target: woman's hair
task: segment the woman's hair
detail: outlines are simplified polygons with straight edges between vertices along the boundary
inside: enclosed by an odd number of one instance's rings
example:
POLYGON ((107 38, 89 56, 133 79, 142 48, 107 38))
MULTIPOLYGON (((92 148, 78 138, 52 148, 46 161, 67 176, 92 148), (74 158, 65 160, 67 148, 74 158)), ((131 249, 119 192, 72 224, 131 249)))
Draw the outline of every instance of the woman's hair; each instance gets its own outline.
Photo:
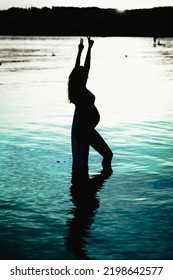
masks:
POLYGON ((85 73, 84 68, 83 66, 79 66, 74 68, 69 76, 68 85, 68 99, 70 103, 75 103, 77 101, 78 95, 79 95, 81 90, 85 87, 85 73))

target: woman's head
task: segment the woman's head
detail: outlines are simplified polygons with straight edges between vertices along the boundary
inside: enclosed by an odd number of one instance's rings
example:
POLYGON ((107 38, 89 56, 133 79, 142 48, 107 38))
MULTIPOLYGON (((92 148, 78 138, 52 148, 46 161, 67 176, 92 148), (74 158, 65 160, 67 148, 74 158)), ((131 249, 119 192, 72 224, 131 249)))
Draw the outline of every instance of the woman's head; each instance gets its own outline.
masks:
POLYGON ((80 67, 75 67, 72 71, 69 77, 69 81, 71 81, 82 86, 84 85, 85 79, 85 68, 82 66, 78 66, 80 67))
POLYGON ((74 68, 69 76, 68 87, 68 98, 70 102, 71 103, 75 103, 76 95, 78 91, 83 89, 85 86, 86 81, 85 70, 83 66, 79 66, 74 68))

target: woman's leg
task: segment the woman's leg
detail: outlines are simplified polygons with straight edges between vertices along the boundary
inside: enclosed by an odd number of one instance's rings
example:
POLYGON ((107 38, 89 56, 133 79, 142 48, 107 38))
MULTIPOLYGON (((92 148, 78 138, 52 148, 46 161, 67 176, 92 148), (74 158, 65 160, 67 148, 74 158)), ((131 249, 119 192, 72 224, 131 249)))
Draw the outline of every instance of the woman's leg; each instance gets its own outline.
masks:
POLYGON ((73 175, 77 174, 77 176, 81 175, 83 177, 88 174, 88 166, 89 146, 89 129, 86 124, 88 123, 86 120, 86 113, 81 110, 75 110, 72 126, 71 135, 72 155, 73 160, 72 169, 73 175))
POLYGON ((113 169, 111 169, 111 162, 113 155, 112 151, 111 150, 100 134, 94 129, 93 129, 90 134, 89 137, 89 143, 99 154, 103 156, 102 167, 103 165, 104 170, 105 170, 109 171, 113 169))

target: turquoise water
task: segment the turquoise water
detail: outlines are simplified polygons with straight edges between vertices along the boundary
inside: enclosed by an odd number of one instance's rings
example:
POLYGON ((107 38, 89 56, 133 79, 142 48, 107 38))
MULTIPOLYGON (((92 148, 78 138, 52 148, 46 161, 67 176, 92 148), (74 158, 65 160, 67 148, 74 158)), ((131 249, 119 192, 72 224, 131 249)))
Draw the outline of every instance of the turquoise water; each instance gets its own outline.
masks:
POLYGON ((91 70, 87 86, 96 96, 96 105, 99 110, 101 118, 98 129, 113 151, 113 174, 108 178, 104 178, 100 175, 101 167, 101 157, 91 148, 89 164, 90 182, 81 184, 80 190, 71 184, 71 146, 70 131, 74 107, 67 102, 67 84, 68 76, 74 64, 79 38, 41 37, 37 38, 17 37, 0 37, 0 132, 1 152, 0 169, 1 176, 0 183, 0 259, 7 259, 133 259, 173 259, 173 245, 172 241, 173 231, 173 127, 173 38, 162 39, 165 45, 153 47, 152 38, 94 38, 95 42, 93 49, 91 70))

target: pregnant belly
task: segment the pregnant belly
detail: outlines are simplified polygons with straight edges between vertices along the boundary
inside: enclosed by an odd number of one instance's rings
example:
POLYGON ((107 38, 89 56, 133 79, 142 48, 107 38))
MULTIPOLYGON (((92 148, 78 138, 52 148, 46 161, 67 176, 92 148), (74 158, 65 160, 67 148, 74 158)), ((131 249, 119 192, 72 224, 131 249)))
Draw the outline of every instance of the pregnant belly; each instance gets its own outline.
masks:
POLYGON ((93 125, 95 128, 98 123, 99 123, 100 117, 99 113, 96 107, 94 106, 93 111, 92 122, 93 120, 93 125))
POLYGON ((100 118, 100 117, 99 113, 97 109, 93 104, 92 106, 86 107, 77 107, 74 114, 73 120, 72 129, 74 133, 77 132, 82 131, 86 129, 95 128, 99 122, 100 118))

